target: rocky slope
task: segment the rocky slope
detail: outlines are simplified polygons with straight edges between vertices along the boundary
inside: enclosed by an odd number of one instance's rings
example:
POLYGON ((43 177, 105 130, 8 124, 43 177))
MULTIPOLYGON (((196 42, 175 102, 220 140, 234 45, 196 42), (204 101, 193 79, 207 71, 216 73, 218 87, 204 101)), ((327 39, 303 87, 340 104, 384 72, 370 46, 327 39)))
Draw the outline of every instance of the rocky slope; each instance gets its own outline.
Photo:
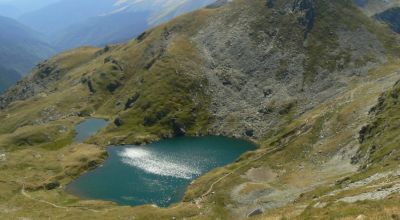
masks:
POLYGON ((205 9, 186 15, 147 31, 128 43, 100 49, 86 47, 61 54, 38 65, 32 73, 0 98, 0 147, 4 153, 0 165, 1 187, 6 193, 0 199, 0 216, 7 218, 27 217, 72 219, 101 217, 107 219, 134 217, 140 219, 196 219, 289 218, 298 219, 355 218, 362 214, 372 218, 379 216, 388 219, 399 214, 397 152, 397 95, 399 75, 399 37, 385 26, 366 15, 351 1, 305 0, 246 1, 236 0, 231 2, 221 1, 205 9), (260 148, 244 155, 234 164, 212 171, 191 184, 182 202, 167 209, 159 209, 153 206, 119 207, 106 202, 94 201, 82 201, 65 193, 62 189, 44 190, 48 184, 63 186, 85 170, 92 168, 104 158, 104 146, 113 143, 141 143, 182 134, 192 135, 217 134, 247 138, 259 143, 260 148), (114 122, 86 143, 78 146, 72 143, 73 125, 89 115, 109 119, 114 122), (370 207, 376 207, 376 200, 380 202, 379 210, 370 207))

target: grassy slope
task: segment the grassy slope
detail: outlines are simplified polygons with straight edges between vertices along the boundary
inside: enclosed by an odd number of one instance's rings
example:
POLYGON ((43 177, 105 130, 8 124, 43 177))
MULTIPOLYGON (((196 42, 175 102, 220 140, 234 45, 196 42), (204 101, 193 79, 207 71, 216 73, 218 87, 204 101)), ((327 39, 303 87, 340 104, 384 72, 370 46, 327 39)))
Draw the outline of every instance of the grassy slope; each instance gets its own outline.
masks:
POLYGON ((308 58, 305 64, 306 70, 306 81, 313 80, 319 69, 325 69, 331 72, 338 71, 342 71, 351 65, 356 66, 364 66, 369 62, 380 58, 375 56, 373 51, 368 51, 361 57, 351 63, 351 56, 352 51, 347 48, 340 48, 337 32, 341 30, 347 30, 355 31, 359 29, 365 29, 371 33, 380 33, 375 35, 385 48, 388 56, 398 56, 400 48, 396 38, 388 32, 386 27, 377 24, 371 19, 367 19, 365 15, 354 6, 351 1, 341 0, 335 2, 322 0, 315 3, 317 9, 315 25, 309 38, 306 47, 308 54, 308 58), (339 65, 340 61, 343 63, 339 65))
MULTIPOLYGON (((376 202, 363 202, 367 205, 341 203, 338 207, 335 202, 338 198, 331 199, 332 203, 327 209, 313 209, 312 205, 317 204, 315 200, 321 198, 339 186, 330 187, 337 180, 350 175, 356 171, 356 166, 352 167, 350 161, 342 160, 335 161, 333 157, 337 152, 357 144, 358 128, 362 127, 369 120, 368 113, 369 109, 374 106, 382 91, 390 87, 394 80, 398 79, 398 72, 389 71, 385 68, 378 70, 390 75, 380 78, 379 82, 372 78, 356 85, 334 99, 328 101, 294 121, 275 134, 263 141, 264 147, 255 152, 244 156, 241 162, 215 171, 197 180, 187 194, 187 199, 195 197, 205 191, 209 186, 209 182, 220 177, 223 173, 227 173, 231 170, 236 170, 233 174, 215 187, 216 194, 210 197, 206 202, 216 201, 218 205, 214 207, 214 212, 219 214, 227 214, 223 204, 233 204, 239 208, 243 205, 232 199, 230 195, 237 185, 243 185, 242 196, 246 196, 257 192, 261 197, 263 190, 272 189, 279 193, 263 198, 257 198, 273 203, 276 195, 281 199, 295 193, 295 197, 300 196, 294 203, 289 203, 281 208, 269 211, 261 217, 255 219, 270 219, 291 218, 308 219, 313 218, 317 219, 355 217, 364 213, 368 216, 377 216, 375 208, 365 212, 369 207, 373 207, 376 202), (266 170, 271 170, 279 176, 266 180, 253 180, 245 177, 251 168, 266 170), (298 195, 299 191, 308 193, 298 195), (311 208, 305 210, 306 206, 311 208)), ((398 197, 380 204, 380 208, 387 207, 385 215, 389 217, 393 213, 398 213, 398 209, 389 210, 398 202, 398 197)), ((380 170, 376 170, 353 179, 354 181, 362 179, 380 170)))
MULTIPOLYGON (((203 92, 208 83, 200 73, 201 62, 196 54, 196 49, 188 39, 193 30, 203 22, 209 12, 205 11, 196 14, 199 19, 193 20, 186 16, 149 31, 143 40, 134 40, 126 44, 100 50, 95 48, 82 48, 61 54, 44 63, 43 67, 37 68, 28 80, 41 80, 46 83, 38 94, 23 101, 14 102, 1 112, 0 140, 3 151, 6 155, 6 162, 0 162, 2 191, 7 192, 0 196, 1 215, 6 218, 14 218, 18 216, 34 216, 41 218, 48 216, 66 218, 63 208, 52 210, 50 205, 32 200, 22 194, 23 187, 35 198, 49 200, 61 206, 65 205, 88 206, 83 203, 59 189, 52 192, 36 190, 48 183, 58 182, 65 184, 81 173, 104 159, 104 148, 84 144, 78 145, 72 143, 73 125, 83 119, 76 115, 92 115, 113 120, 117 115, 125 122, 119 127, 112 124, 101 134, 90 142, 102 143, 110 141, 142 142, 172 135, 173 131, 172 119, 184 127, 189 134, 194 134, 204 132, 209 120, 207 109, 208 101, 203 92), (140 92, 140 97, 131 109, 123 109, 125 102, 137 92, 140 92), (58 74, 59 78, 55 81, 48 78, 39 78, 45 74, 47 66, 53 67, 53 74, 58 74), (26 207, 20 212, 5 213, 8 208, 19 204, 26 207), (111 92, 107 87, 113 81, 120 82, 119 88, 111 92), (148 117, 152 123, 144 125, 143 118, 148 117), (88 87, 89 79, 95 91, 91 93, 88 87), (105 61, 110 57, 117 63, 105 61), (38 212, 32 210, 42 210, 48 213, 38 212), (120 136, 115 140, 110 138, 120 136), (24 163, 19 159, 24 157, 24 163)), ((174 215, 178 212, 193 213, 185 206, 156 214, 174 215)), ((79 208, 73 208, 72 220, 92 213, 79 208)), ((153 207, 136 209, 135 213, 147 215, 155 209, 153 207)), ((23 91, 25 87, 19 87, 10 92, 17 93, 23 91)), ((102 207, 101 203, 94 202, 94 208, 102 207)), ((131 208, 126 214, 132 215, 131 208)), ((107 216, 116 216, 112 212, 107 216)), ((108 215, 98 214, 104 218, 108 215)), ((111 204, 104 203, 108 208, 111 204)))
POLYGON ((145 39, 132 48, 123 47, 116 50, 130 50, 121 56, 116 55, 117 59, 128 60, 131 54, 138 55, 145 53, 145 57, 138 57, 138 63, 129 63, 128 69, 133 71, 127 74, 131 77, 124 82, 121 89, 99 109, 99 114, 107 114, 120 100, 127 100, 129 96, 139 95, 138 100, 134 103, 132 108, 118 112, 123 123, 120 127, 109 127, 105 137, 109 139, 113 136, 128 136, 124 141, 129 142, 140 141, 148 139, 153 140, 159 137, 164 137, 173 135, 171 124, 174 118, 191 134, 204 131, 209 121, 209 116, 207 111, 208 100, 204 93, 207 83, 201 71, 201 61, 197 54, 196 48, 188 39, 193 28, 201 24, 204 15, 199 14, 199 19, 194 21, 183 16, 179 19, 151 31, 145 39), (168 45, 151 46, 154 42, 161 42, 168 45))
POLYGON ((350 196, 355 196, 364 193, 376 190, 381 191, 394 185, 399 182, 398 176, 391 175, 378 179, 371 183, 352 189, 345 189, 346 185, 365 179, 379 173, 383 173, 398 170, 399 150, 398 142, 399 134, 399 98, 400 80, 394 86, 394 87, 380 96, 378 104, 372 108, 370 113, 371 121, 365 126, 366 132, 362 134, 363 140, 360 147, 359 154, 362 159, 361 166, 359 172, 344 179, 346 181, 331 188, 321 190, 326 194, 334 189, 340 189, 344 188, 345 190, 339 194, 322 199, 329 204, 323 209, 310 207, 306 209, 300 218, 333 218, 356 217, 359 215, 363 215, 367 216, 371 219, 393 219, 398 218, 400 211, 398 205, 400 201, 399 195, 395 193, 389 196, 385 199, 376 201, 372 200, 360 201, 354 203, 350 203, 337 202, 338 199, 350 196))
MULTIPOLYGON (((58 80, 50 82, 40 94, 25 101, 14 103, 0 113, 3 124, 0 128, 1 133, 13 133, 18 127, 31 125, 50 115, 45 115, 43 110, 50 107, 54 109, 56 120, 79 114, 91 114, 113 120, 117 116, 122 119, 123 125, 119 127, 111 124, 104 135, 99 135, 100 141, 118 136, 115 142, 127 141, 132 142, 150 140, 173 135, 172 119, 176 118, 176 122, 183 126, 189 134, 195 134, 204 131, 209 120, 207 109, 208 101, 203 91, 207 86, 207 82, 201 73, 201 61, 196 54, 196 49, 188 39, 193 27, 200 25, 205 15, 198 13, 199 19, 195 20, 184 17, 150 31, 143 40, 139 42, 134 40, 127 44, 117 46, 106 52, 93 48, 83 48, 67 52, 47 61, 45 66, 34 71, 33 80, 47 81, 37 76, 42 74, 48 66, 55 66, 56 72, 60 75, 58 80), (125 109, 125 102, 137 93, 141 95, 131 108, 125 109), (112 83, 118 84, 117 88, 111 92, 107 87, 112 83), (89 91, 88 81, 95 92, 89 91), (106 61, 108 59, 115 60, 115 63, 106 61), (148 119, 146 124, 143 118, 148 119)), ((9 94, 25 90, 17 87, 9 94)))

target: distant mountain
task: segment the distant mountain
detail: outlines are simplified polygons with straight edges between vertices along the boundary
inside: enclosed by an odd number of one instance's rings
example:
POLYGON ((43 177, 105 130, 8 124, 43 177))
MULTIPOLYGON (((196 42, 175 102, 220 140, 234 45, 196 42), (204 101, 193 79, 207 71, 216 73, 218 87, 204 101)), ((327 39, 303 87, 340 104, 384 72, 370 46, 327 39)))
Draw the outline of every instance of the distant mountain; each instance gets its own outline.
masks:
MULTIPOLYGON (((351 0, 235 0, 225 4, 225 0, 194 13, 188 14, 148 30, 130 42, 102 48, 82 47, 62 53, 38 65, 30 74, 0 97, 0 164, 1 188, 0 204, 7 204, 0 213, 0 219, 14 219, 18 216, 27 216, 31 219, 57 218, 66 219, 339 219, 399 219, 400 187, 400 36, 361 11, 351 0), (186 189, 167 189, 182 195, 182 199, 171 207, 160 208, 152 204, 128 207, 109 202, 90 200, 84 195, 79 198, 68 193, 64 187, 87 171, 101 166, 107 159, 107 145, 138 145, 183 135, 191 136, 212 135, 243 138, 253 142, 259 147, 242 155, 231 164, 211 171, 194 180, 186 189), (75 126, 88 117, 106 118, 110 124, 83 143, 74 143, 75 126), (40 198, 41 202, 32 204, 34 198, 40 198)), ((120 196, 139 203, 142 191, 122 191, 120 196)), ((161 180, 148 182, 150 188, 164 186, 161 180)), ((105 200, 110 199, 108 191, 115 189, 106 189, 100 196, 105 200)), ((113 14, 131 11, 127 5, 113 14)), ((161 14, 151 14, 149 18, 166 17, 161 14)), ((165 158, 169 158, 169 149, 165 146, 165 158)), ((160 162, 156 157, 148 166, 160 162)), ((149 0, 130 2, 148 4, 149 0)), ((202 163, 209 163, 206 157, 202 163)))
POLYGON ((15 18, 21 13, 19 9, 14 6, 8 4, 2 3, 0 1, 0 15, 3 16, 15 18))
POLYGON ((375 15, 374 17, 378 20, 388 24, 392 30, 398 33, 400 33, 400 7, 393 7, 395 8, 391 8, 380 13, 375 15))
POLYGON ((91 17, 98 16, 109 11, 112 7, 116 0, 70 0, 61 0, 35 11, 26 14, 20 17, 19 21, 42 33, 43 33, 50 37, 62 30, 73 24, 83 22, 87 19, 91 17))
POLYGON ((138 35, 149 27, 146 19, 149 15, 150 12, 144 11, 142 12, 117 13, 106 16, 100 16, 92 18, 78 24, 73 25, 56 34, 52 42, 55 47, 61 50, 87 45, 98 46, 102 46, 106 44, 117 43, 128 40, 133 37, 138 35))
POLYGON ((151 15, 147 18, 150 26, 153 26, 167 21, 182 14, 193 11, 200 8, 204 7, 217 1, 215 0, 124 0, 119 0, 117 4, 118 8, 117 12, 127 12, 125 11, 131 12, 151 10, 151 15))
POLYGON ((47 44, 44 41, 40 35, 29 28, 12 19, 0 16, 0 91, 20 78, 20 76, 27 73, 40 61, 47 58, 53 54, 54 50, 47 44))
POLYGON ((86 45, 99 46, 111 43, 117 43, 122 42, 137 36, 148 28, 169 20, 184 13, 189 12, 215 2, 215 0, 126 0, 104 0, 100 1, 96 0, 62 0, 30 13, 26 14, 19 19, 21 22, 45 34, 54 46, 61 50, 73 48, 86 45))
POLYGON ((26 12, 34 11, 46 6, 47 5, 48 5, 56 2, 60 0, 0 0, 0 15, 13 18, 17 18, 23 14, 28 13, 26 12))
POLYGON ((354 0, 354 1, 360 8, 363 12, 369 16, 374 18, 379 21, 383 23, 385 23, 395 32, 400 33, 400 0, 383 0, 385 1, 377 0, 354 0))
POLYGON ((7 69, 1 66, 0 67, 0 93, 4 92, 4 90, 13 85, 19 80, 21 79, 21 76, 16 71, 7 69))

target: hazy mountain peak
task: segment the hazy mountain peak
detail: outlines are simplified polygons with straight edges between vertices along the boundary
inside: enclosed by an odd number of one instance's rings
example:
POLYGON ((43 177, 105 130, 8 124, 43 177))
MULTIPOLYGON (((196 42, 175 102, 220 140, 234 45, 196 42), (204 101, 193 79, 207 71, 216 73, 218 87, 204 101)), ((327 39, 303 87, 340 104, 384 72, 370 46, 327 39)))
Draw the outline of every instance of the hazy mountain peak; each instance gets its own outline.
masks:
POLYGON ((63 50, 86 45, 97 46, 102 46, 106 44, 119 43, 135 37, 147 29, 185 13, 204 7, 216 0, 101 0, 103 1, 91 0, 82 1, 74 0, 59 0, 59 1, 37 11, 22 16, 20 20, 31 27, 45 34, 48 38, 58 49, 63 50))
POLYGON ((34 65, 41 60, 47 58, 55 52, 43 39, 43 36, 24 25, 21 24, 15 20, 6 17, 0 16, 0 69, 0 93, 9 86, 16 82, 22 75, 28 74, 34 65))

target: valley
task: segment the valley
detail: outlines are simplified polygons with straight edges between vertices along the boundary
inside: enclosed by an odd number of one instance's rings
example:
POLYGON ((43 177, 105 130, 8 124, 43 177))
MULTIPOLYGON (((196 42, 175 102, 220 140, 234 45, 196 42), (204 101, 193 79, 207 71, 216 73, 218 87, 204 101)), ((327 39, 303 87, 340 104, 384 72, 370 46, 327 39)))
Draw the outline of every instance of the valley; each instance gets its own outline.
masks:
POLYGON ((32 2, 24 0, 5 0, 0 2, 0 30, 3 34, 0 38, 0 43, 4 46, 0 47, 0 92, 2 93, 24 76, 28 74, 40 61, 44 61, 57 53, 85 46, 104 46, 110 44, 122 43, 138 36, 146 30, 183 14, 206 6, 215 0, 192 0, 148 1, 130 1, 102 0, 101 2, 90 0, 81 1, 71 0, 36 0, 32 2))
MULTIPOLYGON (((382 1, 314 0, 236 0, 223 1, 150 28, 126 43, 96 47, 82 47, 61 53, 37 65, 30 74, 0 96, 0 219, 389 219, 400 219, 399 115, 400 71, 400 37, 389 23, 373 18, 377 14, 395 7, 396 1, 382 1), (172 167, 184 168, 206 158, 219 163, 203 169, 184 183, 170 203, 148 202, 134 203, 122 193, 132 189, 122 181, 139 181, 126 178, 124 174, 133 170, 122 162, 124 158, 140 172, 155 160, 163 163, 169 149, 179 151, 169 159, 182 165, 172 167), (254 142, 258 148, 230 149, 232 137, 254 142), (114 195, 105 196, 104 192, 88 192, 103 184, 106 189, 114 184, 120 189, 107 192, 114 195), (196 145, 197 141, 209 143, 198 148, 186 149, 188 143, 196 145), (218 145, 224 150, 207 155, 208 150, 218 145), (81 131, 90 131, 85 134, 80 136, 81 131)), ((172 172, 173 168, 158 173, 158 179, 172 172)), ((156 186, 142 191, 154 192, 164 188, 156 186)), ((181 170, 180 175, 192 175, 181 170)), ((143 174, 129 177, 141 178, 143 174)), ((162 186, 170 186, 167 180, 162 186)))
POLYGON ((28 27, 23 25, 17 21, 6 17, 0 16, 0 32, 2 33, 0 37, 1 48, 0 57, 0 91, 1 93, 9 87, 13 85, 25 75, 30 72, 31 68, 38 62, 49 57, 50 56, 55 54, 55 50, 48 44, 44 40, 41 35, 28 27))

